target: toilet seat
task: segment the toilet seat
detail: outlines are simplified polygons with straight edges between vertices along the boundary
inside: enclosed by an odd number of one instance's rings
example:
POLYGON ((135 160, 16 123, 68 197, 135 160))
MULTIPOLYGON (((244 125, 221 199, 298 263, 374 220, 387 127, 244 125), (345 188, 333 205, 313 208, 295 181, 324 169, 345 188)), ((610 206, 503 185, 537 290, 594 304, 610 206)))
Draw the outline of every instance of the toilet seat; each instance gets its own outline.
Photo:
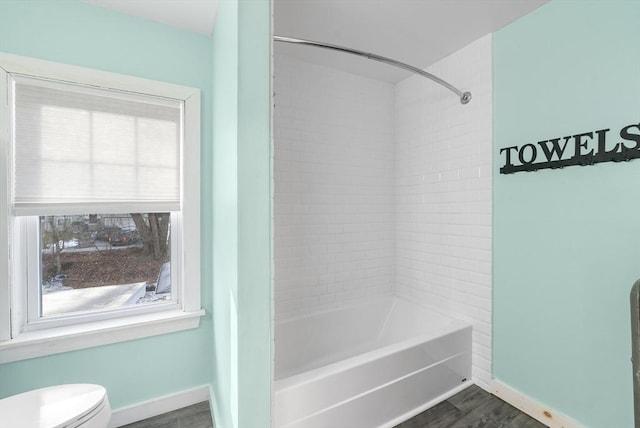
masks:
POLYGON ((56 386, 30 391, 0 400, 0 428, 49 428, 106 427, 110 418, 111 411, 106 391, 103 386, 88 384, 70 384, 56 386))

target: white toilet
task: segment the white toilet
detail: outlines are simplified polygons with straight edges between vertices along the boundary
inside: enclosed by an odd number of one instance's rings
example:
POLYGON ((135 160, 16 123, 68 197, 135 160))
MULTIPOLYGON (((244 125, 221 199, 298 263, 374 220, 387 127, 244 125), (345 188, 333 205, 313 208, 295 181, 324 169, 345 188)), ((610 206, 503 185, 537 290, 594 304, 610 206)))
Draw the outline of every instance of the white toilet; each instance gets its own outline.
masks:
POLYGON ((111 410, 106 390, 103 386, 88 384, 69 384, 55 386, 26 392, 0 400, 0 428, 107 428, 111 415, 111 410))

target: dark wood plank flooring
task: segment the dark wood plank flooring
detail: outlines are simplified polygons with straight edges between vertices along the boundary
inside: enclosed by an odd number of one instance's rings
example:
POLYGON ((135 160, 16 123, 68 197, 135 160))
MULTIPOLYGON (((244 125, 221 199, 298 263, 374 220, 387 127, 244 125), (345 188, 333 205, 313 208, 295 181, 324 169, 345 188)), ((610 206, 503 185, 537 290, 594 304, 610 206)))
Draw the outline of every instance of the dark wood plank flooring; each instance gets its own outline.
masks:
POLYGON ((466 389, 437 405, 400 424, 395 428, 523 428, 545 428, 546 426, 477 386, 473 385, 466 389))
MULTIPOLYGON (((400 424, 395 428, 546 428, 544 425, 477 386, 472 385, 449 399, 400 424)), ((204 402, 128 425, 122 428, 212 428, 213 425, 208 402, 204 402)))
POLYGON ((208 402, 202 402, 187 407, 170 412, 141 421, 126 425, 122 428, 212 428, 213 426, 209 404, 208 402))

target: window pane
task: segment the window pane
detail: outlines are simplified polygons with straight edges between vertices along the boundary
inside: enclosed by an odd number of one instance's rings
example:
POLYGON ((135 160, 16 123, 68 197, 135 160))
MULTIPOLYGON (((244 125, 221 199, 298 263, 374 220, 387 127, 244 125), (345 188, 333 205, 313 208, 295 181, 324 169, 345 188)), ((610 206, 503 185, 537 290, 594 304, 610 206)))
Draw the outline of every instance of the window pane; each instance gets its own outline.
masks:
POLYGON ((152 304, 171 300, 170 249, 170 213, 128 213, 124 214, 97 214, 40 216, 41 266, 41 313, 42 317, 85 311, 98 311, 135 305, 152 304))

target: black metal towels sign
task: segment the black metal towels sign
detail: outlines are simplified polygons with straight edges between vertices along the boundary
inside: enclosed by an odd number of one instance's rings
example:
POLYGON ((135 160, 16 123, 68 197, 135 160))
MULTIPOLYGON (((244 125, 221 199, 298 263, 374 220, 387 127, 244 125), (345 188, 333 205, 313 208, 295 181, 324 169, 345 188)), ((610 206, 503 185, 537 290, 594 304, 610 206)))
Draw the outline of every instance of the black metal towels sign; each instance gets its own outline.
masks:
POLYGON ((640 158, 640 123, 623 127, 619 132, 620 141, 617 136, 610 134, 611 129, 605 129, 550 139, 520 146, 513 146, 500 149, 500 154, 505 162, 500 169, 500 174, 510 174, 525 171, 536 171, 542 169, 552 169, 578 165, 586 166, 604 162, 619 162, 640 158))

